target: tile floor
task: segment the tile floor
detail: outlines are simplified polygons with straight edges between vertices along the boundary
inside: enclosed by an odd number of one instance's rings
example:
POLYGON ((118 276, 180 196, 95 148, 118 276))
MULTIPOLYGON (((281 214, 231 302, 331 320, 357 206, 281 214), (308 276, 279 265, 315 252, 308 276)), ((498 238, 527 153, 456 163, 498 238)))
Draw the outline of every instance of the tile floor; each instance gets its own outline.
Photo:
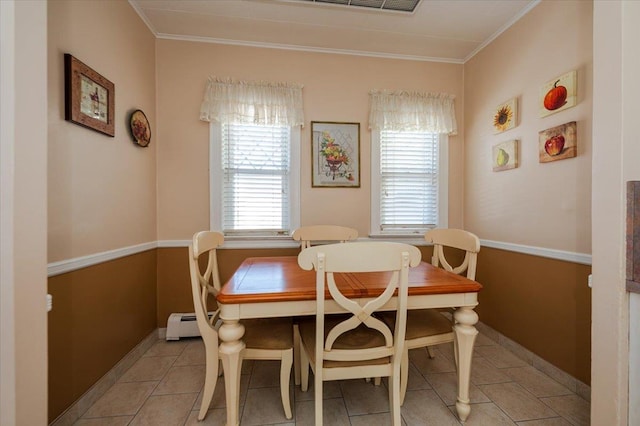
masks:
MULTIPOLYGON (((203 422, 196 422, 204 379, 204 346, 199 338, 171 342, 159 340, 92 406, 85 412, 75 425, 151 425, 156 426, 223 425, 225 420, 224 383, 220 377, 209 412, 203 422)), ((464 425, 502 426, 506 425, 543 426, 589 425, 590 403, 480 333, 475 346, 470 390, 472 411, 464 425)), ((411 368, 407 394, 401 411, 404 425, 424 425, 445 426, 461 424, 454 413, 456 386, 452 344, 436 346, 434 359, 429 359, 424 349, 410 351, 411 368)), ((294 417, 290 420, 285 419, 280 399, 278 377, 279 365, 278 361, 246 361, 243 366, 241 381, 241 425, 313 425, 314 414, 313 389, 303 393, 292 385, 291 390, 294 417)), ((378 426, 390 424, 386 384, 376 386, 364 379, 324 383, 324 419, 326 425, 378 426)))

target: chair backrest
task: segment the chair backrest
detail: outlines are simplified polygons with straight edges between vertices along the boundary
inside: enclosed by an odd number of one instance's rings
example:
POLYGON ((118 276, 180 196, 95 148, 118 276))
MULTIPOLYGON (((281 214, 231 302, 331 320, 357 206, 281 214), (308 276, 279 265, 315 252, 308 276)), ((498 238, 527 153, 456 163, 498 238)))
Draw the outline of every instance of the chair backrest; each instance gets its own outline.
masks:
POLYGON ((296 241, 301 241, 301 249, 309 248, 313 242, 344 242, 353 240, 358 237, 358 233, 356 229, 341 226, 331 225, 314 225, 301 227, 294 231, 292 237, 296 241))
POLYGON ((387 242, 357 242, 348 244, 337 244, 311 247, 302 251, 298 257, 299 266, 306 270, 316 269, 316 362, 322 366, 322 360, 349 361, 378 359, 400 353, 404 340, 406 320, 408 277, 408 268, 419 265, 421 258, 421 253, 416 247, 406 244, 387 242), (372 299, 362 306, 344 296, 337 287, 334 273, 380 272, 378 271, 392 272, 389 281, 381 295, 372 299), (384 338, 384 345, 363 349, 334 349, 333 345, 340 335, 358 327, 361 323, 372 329, 379 331, 384 338), (324 339, 325 288, 327 288, 333 300, 350 314, 346 320, 340 322, 332 328, 324 339), (398 297, 396 328, 392 334, 386 324, 371 315, 390 300, 397 288, 398 297))
POLYGON ((426 241, 433 244, 433 249, 432 264, 437 267, 441 264, 443 269, 458 274, 463 274, 466 270, 466 277, 470 279, 475 280, 477 262, 477 254, 480 250, 480 241, 476 235, 465 230, 449 228, 444 228, 440 229, 433 229, 426 232, 424 236, 426 241), (465 255, 461 264, 455 267, 452 266, 445 256, 444 247, 450 247, 465 251, 465 255))
POLYGON ((191 281, 192 293, 197 324, 203 339, 211 338, 215 338, 217 343, 217 331, 215 325, 218 318, 217 312, 209 319, 207 303, 210 296, 213 296, 214 301, 221 288, 217 260, 217 248, 223 244, 225 238, 220 232, 206 231, 195 233, 192 243, 189 247, 189 264, 191 281), (204 274, 201 270, 198 259, 204 254, 208 255, 207 264, 204 274))

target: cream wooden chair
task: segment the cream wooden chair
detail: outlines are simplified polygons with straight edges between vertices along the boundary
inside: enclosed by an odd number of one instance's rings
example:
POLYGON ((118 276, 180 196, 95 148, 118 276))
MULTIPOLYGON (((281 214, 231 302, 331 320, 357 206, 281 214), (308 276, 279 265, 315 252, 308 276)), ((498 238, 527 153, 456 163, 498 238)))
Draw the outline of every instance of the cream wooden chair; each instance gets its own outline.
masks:
POLYGON ((301 241, 301 250, 310 247, 312 243, 334 243, 355 240, 358 236, 357 230, 352 228, 333 225, 314 225, 312 226, 306 226, 298 228, 293 232, 292 237, 295 241, 301 241))
POLYGON ((422 258, 420 252, 415 246, 388 242, 355 242, 357 243, 317 246, 303 250, 298 257, 298 264, 305 270, 316 269, 316 318, 300 321, 301 351, 301 383, 303 392, 308 389, 309 367, 315 373, 315 426, 323 426, 323 381, 375 377, 389 377, 389 401, 393 425, 401 425, 400 408, 400 369, 404 340, 407 303, 408 273, 409 267, 417 266, 422 258), (390 280, 382 294, 362 306, 344 296, 337 287, 334 278, 334 273, 351 272, 371 272, 376 271, 393 271, 390 280), (397 301, 395 328, 389 327, 372 314, 390 300, 397 288, 397 301), (334 302, 349 313, 345 316, 325 315, 325 291, 327 287, 334 302))
MULTIPOLYGON (((352 228, 334 225, 314 225, 310 226, 305 226, 298 228, 293 232, 292 237, 295 241, 301 241, 301 250, 311 247, 312 244, 343 243, 354 240, 358 237, 358 231, 352 228)), ((294 381, 296 385, 300 385, 300 358, 299 343, 298 318, 294 318, 294 381)))
MULTIPOLYGON (((203 420, 210 405, 214 393, 218 375, 219 363, 218 343, 219 313, 217 309, 210 318, 208 314, 207 303, 210 295, 215 303, 215 297, 221 289, 217 263, 216 249, 223 244, 224 238, 220 232, 204 231, 194 235, 192 245, 189 246, 189 261, 192 292, 197 322, 206 350, 206 372, 204 390, 198 420, 203 420), (203 274, 200 269, 198 260, 203 254, 208 254, 207 266, 203 274)), ((290 376, 293 359, 293 348, 292 321, 288 318, 276 318, 272 319, 242 320, 246 332, 242 339, 246 345, 243 355, 243 359, 260 360, 281 360, 280 381, 282 403, 286 418, 291 419, 292 415, 289 392, 290 376)))
MULTIPOLYGON (((477 236, 469 232, 459 229, 433 229, 425 233, 424 237, 426 241, 433 244, 433 254, 431 263, 435 266, 457 274, 462 274, 466 272, 466 277, 475 281, 477 254, 480 249, 480 243, 477 236), (454 267, 445 255, 445 246, 465 251, 463 262, 454 267)), ((455 335, 452 322, 436 309, 425 309, 423 310, 410 310, 407 315, 406 340, 402 361, 401 378, 401 400, 404 401, 407 387, 409 365, 408 350, 422 347, 426 347, 430 357, 434 357, 431 346, 452 342, 455 342, 455 335)), ((395 318, 387 313, 382 313, 382 318, 389 326, 393 326, 395 318)), ((457 351, 455 351, 456 361, 457 366, 457 351)))

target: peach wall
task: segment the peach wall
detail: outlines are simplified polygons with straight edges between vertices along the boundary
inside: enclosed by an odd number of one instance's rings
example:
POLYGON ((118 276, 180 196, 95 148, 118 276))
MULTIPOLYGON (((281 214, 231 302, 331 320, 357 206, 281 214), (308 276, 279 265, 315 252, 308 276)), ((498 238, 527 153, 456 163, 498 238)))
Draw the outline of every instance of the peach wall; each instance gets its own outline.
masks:
POLYGON ((465 227, 484 239, 589 254, 591 249, 592 67, 592 1, 543 1, 525 16, 465 64, 465 160, 464 219, 465 227), (571 121, 577 121, 578 157, 549 163, 538 163, 538 132, 571 121), (574 107, 540 119, 538 110, 539 90, 544 83, 571 70, 577 70, 578 104, 574 107), (500 172, 492 172, 491 146, 511 139, 519 139, 520 163, 517 169, 500 172), (517 127, 497 135, 493 134, 492 120, 495 106, 513 97, 518 97, 519 122, 517 127))
POLYGON ((638 327, 638 294, 627 294, 625 287, 626 180, 640 180, 638 133, 640 129, 638 98, 640 91, 637 76, 640 71, 640 60, 638 53, 640 6, 637 2, 616 1, 612 2, 596 1, 594 8, 594 99, 593 216, 593 260, 592 384, 591 424, 620 426, 640 424, 638 401, 640 386, 638 342, 640 331, 638 327))
MULTIPOLYGON (((3 269, 7 267, 10 271, 3 270, 2 294, 11 297, 10 303, 2 302, 2 351, 13 350, 13 354, 6 359, 3 352, 2 362, 8 361, 8 366, 2 368, 2 409, 8 411, 0 416, 0 423, 4 425, 46 425, 47 397, 47 357, 46 266, 46 211, 47 207, 46 176, 47 129, 46 124, 46 40, 47 33, 46 6, 43 2, 15 2, 3 5, 2 13, 11 13, 12 27, 8 32, 3 27, 2 40, 3 46, 2 61, 7 60, 13 72, 9 75, 3 74, 3 90, 7 81, 13 84, 8 92, 14 95, 10 107, 2 111, 3 125, 7 123, 14 133, 10 135, 3 131, 3 149, 9 135, 11 149, 2 153, 10 156, 10 161, 3 161, 3 166, 11 166, 10 172, 3 170, 3 178, 11 176, 8 182, 3 180, 3 225, 7 214, 12 218, 11 228, 3 228, 2 241, 3 269), (11 370, 9 381, 4 375, 7 367, 11 370), (5 55, 4 49, 11 44, 10 55, 5 55), (7 206, 4 195, 11 197, 7 206), (8 277, 10 282, 3 281, 8 277)), ((3 67, 3 73, 10 67, 3 67)))
POLYGON ((368 129, 368 92, 372 89, 414 90, 451 93, 457 96, 456 110, 459 126, 459 136, 450 138, 449 226, 461 226, 463 180, 462 65, 399 60, 224 45, 159 39, 157 43, 158 119, 158 210, 158 240, 188 239, 197 231, 209 228, 209 124, 198 119, 207 76, 229 77, 242 80, 288 81, 303 84, 305 124, 301 134, 301 225, 332 223, 356 228, 362 236, 368 235, 370 219, 370 133, 368 129), (361 189, 311 188, 309 121, 359 122, 361 127, 361 189))
POLYGON ((156 169, 155 56, 154 37, 130 5, 124 0, 105 2, 56 1, 48 3, 49 32, 48 47, 49 136, 48 173, 49 210, 48 221, 48 259, 52 262, 115 249, 156 240, 156 169), (64 53, 70 53, 115 84, 115 138, 110 137, 64 120, 64 53), (128 119, 131 111, 140 108, 146 113, 152 127, 152 139, 149 147, 141 148, 134 145, 129 134, 128 119))

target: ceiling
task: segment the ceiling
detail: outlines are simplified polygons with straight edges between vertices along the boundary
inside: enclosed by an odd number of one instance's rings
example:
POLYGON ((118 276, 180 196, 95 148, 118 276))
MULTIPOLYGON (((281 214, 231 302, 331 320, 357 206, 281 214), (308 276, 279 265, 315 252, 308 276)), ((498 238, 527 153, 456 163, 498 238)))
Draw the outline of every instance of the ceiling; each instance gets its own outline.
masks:
POLYGON ((128 0, 158 38, 201 41, 230 44, 409 59, 463 63, 534 7, 541 0, 421 0, 412 13, 300 0, 128 0))

